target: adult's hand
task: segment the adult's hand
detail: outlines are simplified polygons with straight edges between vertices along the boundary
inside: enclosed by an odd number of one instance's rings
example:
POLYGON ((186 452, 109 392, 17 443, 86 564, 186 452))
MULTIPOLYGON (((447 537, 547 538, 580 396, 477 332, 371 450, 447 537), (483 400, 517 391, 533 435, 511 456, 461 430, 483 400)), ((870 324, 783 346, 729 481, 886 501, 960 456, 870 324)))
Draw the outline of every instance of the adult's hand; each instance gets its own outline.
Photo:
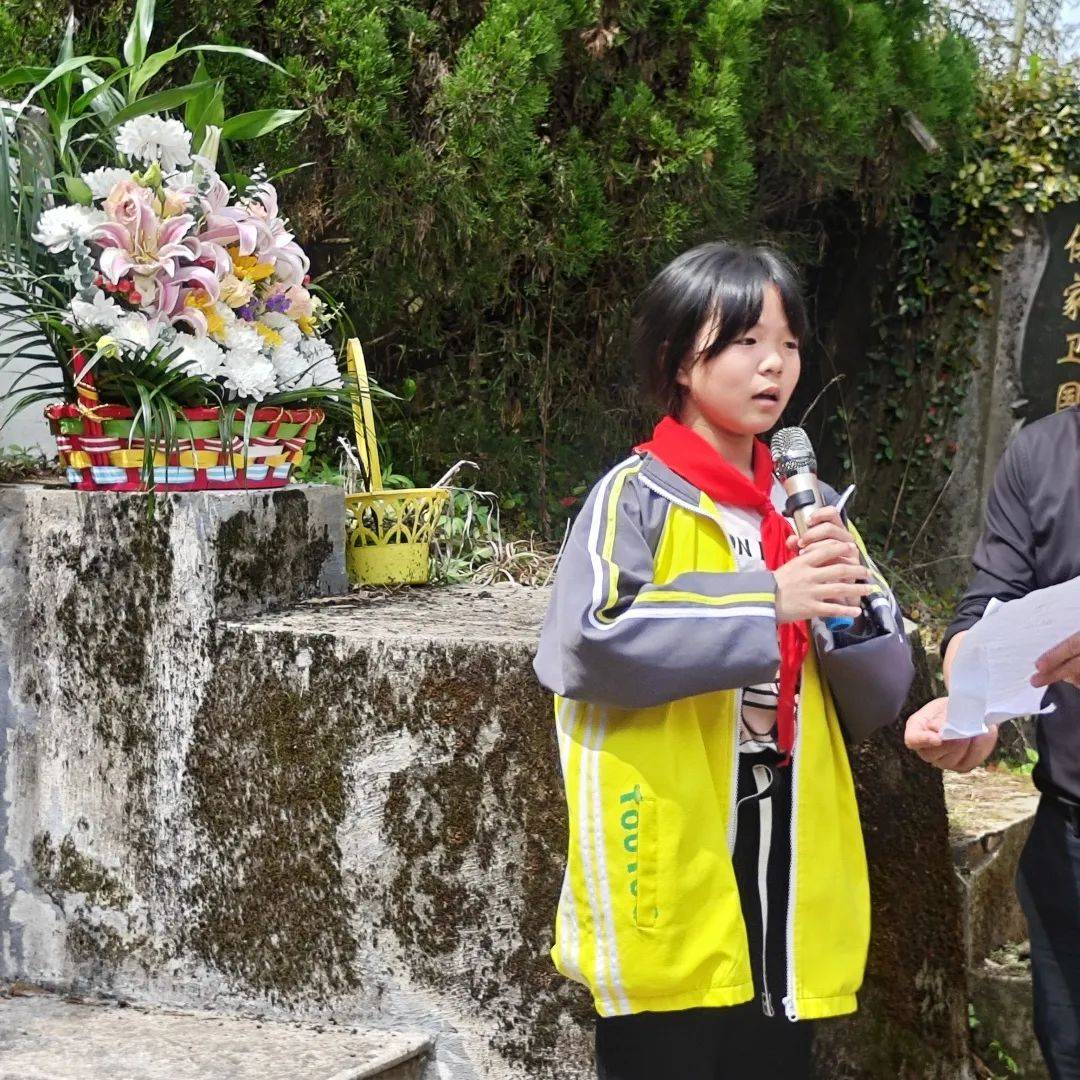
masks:
POLYGON ((966 739, 942 740, 941 733, 947 721, 948 697, 941 697, 931 701, 908 719, 905 730, 905 742, 908 748, 915 751, 923 760, 940 769, 965 773, 983 763, 995 747, 997 740, 997 728, 993 727, 988 733, 966 739))
POLYGON ((1036 660, 1036 673, 1030 680, 1033 687, 1044 687, 1056 682, 1066 682, 1080 688, 1080 631, 1063 641, 1036 660))

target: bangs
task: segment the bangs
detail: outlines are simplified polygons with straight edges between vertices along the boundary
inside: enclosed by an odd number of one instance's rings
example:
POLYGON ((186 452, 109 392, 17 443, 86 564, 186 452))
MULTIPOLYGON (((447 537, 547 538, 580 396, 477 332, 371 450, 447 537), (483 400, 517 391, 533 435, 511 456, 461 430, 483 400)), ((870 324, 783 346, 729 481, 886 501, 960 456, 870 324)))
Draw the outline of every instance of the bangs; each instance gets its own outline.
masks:
POLYGON ((789 329, 801 346, 808 330, 808 322, 795 273, 782 257, 764 249, 751 249, 734 258, 715 279, 709 305, 710 318, 716 323, 716 335, 702 353, 701 358, 711 359, 756 326, 761 318, 766 290, 769 286, 776 286, 789 329))

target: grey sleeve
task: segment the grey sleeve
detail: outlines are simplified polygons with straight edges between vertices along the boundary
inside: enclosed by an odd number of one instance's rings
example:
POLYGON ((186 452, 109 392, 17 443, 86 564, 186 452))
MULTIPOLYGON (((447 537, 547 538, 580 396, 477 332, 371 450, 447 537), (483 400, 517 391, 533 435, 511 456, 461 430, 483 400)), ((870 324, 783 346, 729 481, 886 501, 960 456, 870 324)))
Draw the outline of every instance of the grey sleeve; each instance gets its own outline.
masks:
POLYGON ((573 527, 561 559, 534 666, 541 684, 563 697, 622 708, 642 708, 708 692, 738 688, 775 679, 779 665, 774 578, 770 572, 698 572, 684 574, 660 586, 654 582, 653 551, 648 539, 656 530, 645 519, 643 490, 635 480, 640 465, 630 462, 612 471, 595 487, 573 527))
MULTIPOLYGON (((856 528, 847 522, 859 546, 864 563, 872 570, 875 591, 868 599, 869 612, 849 631, 831 631, 818 620, 813 620, 812 629, 823 672, 849 739, 855 743, 879 728, 892 723, 901 713, 914 678, 914 665, 901 611, 886 580, 867 552, 856 528)), ((835 502, 835 494, 829 490, 826 501, 835 502)))
POLYGON ((986 510, 984 529, 972 558, 975 574, 943 638, 941 649, 943 656, 953 636, 974 626, 981 618, 990 600, 995 598, 1003 602, 1019 598, 1036 588, 1033 526, 1027 499, 1026 470, 1027 461, 1024 435, 1023 431, 1007 448, 998 466, 986 510))

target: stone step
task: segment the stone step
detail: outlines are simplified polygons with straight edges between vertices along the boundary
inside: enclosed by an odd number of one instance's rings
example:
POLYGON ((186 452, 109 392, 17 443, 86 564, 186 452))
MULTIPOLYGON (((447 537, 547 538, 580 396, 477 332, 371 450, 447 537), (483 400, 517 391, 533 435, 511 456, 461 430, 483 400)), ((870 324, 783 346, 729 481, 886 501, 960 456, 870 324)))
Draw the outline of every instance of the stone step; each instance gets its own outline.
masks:
POLYGON ((978 769, 966 774, 944 773, 944 783, 954 864, 964 896, 964 932, 968 967, 977 968, 996 950, 1026 940, 1028 930, 1013 886, 1019 857, 1028 835, 1039 798, 1030 778, 997 769, 978 769))
POLYGON ((50 995, 33 994, 0 999, 0 1080, 343 1080, 421 1080, 432 1041, 427 1035, 310 1025, 207 1013, 169 1011, 66 1000, 50 995))
POLYGON ((1034 1033, 1032 1019, 1032 990, 1030 966, 1023 947, 1012 946, 1000 950, 970 972, 970 987, 973 1043, 980 1057, 995 1076, 1019 1075, 1028 1080, 1049 1080, 1049 1074, 1041 1055, 1034 1033))

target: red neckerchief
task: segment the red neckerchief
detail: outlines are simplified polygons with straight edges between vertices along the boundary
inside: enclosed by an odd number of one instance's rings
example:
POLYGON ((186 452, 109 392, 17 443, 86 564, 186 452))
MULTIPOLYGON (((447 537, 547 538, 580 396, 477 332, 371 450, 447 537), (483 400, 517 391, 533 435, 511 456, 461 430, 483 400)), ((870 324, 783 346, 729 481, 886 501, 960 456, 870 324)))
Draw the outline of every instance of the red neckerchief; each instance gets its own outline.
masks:
MULTIPOLYGON (((715 504, 751 509, 763 516, 761 535, 767 569, 776 570, 796 555, 787 546, 787 538, 793 534, 792 526, 772 503, 773 461, 768 446, 755 438, 753 446, 753 483, 748 479, 703 438, 672 417, 665 417, 655 428, 652 439, 636 447, 636 452, 650 452, 676 473, 709 496, 715 504)), ((777 745, 785 764, 789 761, 795 738, 796 715, 795 700, 800 672, 809 648, 809 631, 806 622, 780 624, 778 631, 781 662, 777 722, 777 745)))

